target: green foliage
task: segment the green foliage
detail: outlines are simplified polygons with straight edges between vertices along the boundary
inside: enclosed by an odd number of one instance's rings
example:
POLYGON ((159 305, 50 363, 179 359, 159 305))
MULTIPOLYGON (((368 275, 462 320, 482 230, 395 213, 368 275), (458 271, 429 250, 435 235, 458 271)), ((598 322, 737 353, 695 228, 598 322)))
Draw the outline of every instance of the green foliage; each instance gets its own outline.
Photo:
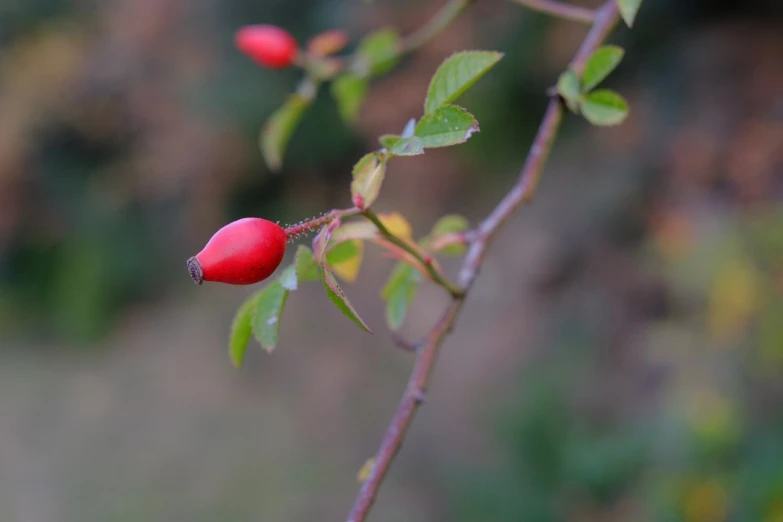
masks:
POLYGON ((229 349, 230 357, 233 363, 238 369, 242 364, 248 343, 252 334, 252 322, 260 292, 256 292, 246 299, 246 300, 238 309, 232 322, 230 334, 229 349))
POLYGON ((305 112, 311 103, 309 99, 299 94, 292 94, 284 104, 272 114, 263 128, 260 138, 260 145, 263 157, 271 170, 276 171, 281 168, 283 156, 287 145, 293 133, 305 112))
POLYGON ((322 270, 322 280, 327 293, 330 299, 337 308, 347 317, 359 327, 369 333, 373 333, 362 319, 348 300, 341 288, 340 288, 334 275, 327 267, 322 270))
POLYGON ((642 0, 616 0, 621 15, 628 27, 632 27, 642 2, 642 0))
POLYGON ((383 74, 387 72, 394 67, 398 60, 401 49, 401 40, 399 35, 394 28, 385 28, 370 34, 361 41, 358 48, 359 55, 361 59, 360 68, 365 75, 375 76, 383 74))
POLYGON ((620 63, 624 55, 624 50, 617 46, 602 46, 595 51, 587 61, 582 77, 582 92, 589 92, 608 76, 620 63))
POLYGON ((569 68, 559 76, 557 86, 558 92, 565 100, 573 102, 578 100, 582 92, 581 81, 573 70, 569 68))
POLYGON ((479 126, 477 121, 470 113, 459 107, 452 105, 447 105, 439 107, 424 115, 417 125, 414 132, 415 136, 421 139, 424 148, 433 148, 449 146, 463 143, 469 139, 474 133, 479 131, 479 126))
POLYGON ((408 308, 415 297, 418 283, 421 281, 421 276, 411 265, 401 262, 395 265, 386 283, 381 292, 382 299, 386 301, 386 310, 385 315, 387 324, 391 330, 398 330, 402 325, 406 316, 408 308))
POLYGON ((345 73, 336 78, 331 84, 331 92, 338 105, 338 111, 343 120, 349 124, 354 122, 358 115, 367 91, 369 85, 366 79, 351 73, 345 73))
POLYGON ((289 291, 284 288, 279 279, 271 283, 259 293, 255 307, 255 312, 252 316, 252 327, 253 335, 262 347, 269 352, 273 351, 277 347, 280 319, 288 297, 289 291))
POLYGON ((398 156, 412 156, 424 154, 424 141, 418 137, 414 136, 407 138, 401 138, 398 140, 394 141, 393 145, 389 148, 389 152, 393 155, 398 156))
POLYGON ((386 161, 385 157, 378 153, 373 153, 365 156, 356 164, 353 170, 353 180, 351 184, 351 188, 352 200, 355 206, 361 209, 369 208, 375 201, 379 195, 384 178, 386 169, 386 161))
POLYGON ((429 113, 444 105, 450 104, 454 101, 485 74, 503 57, 503 53, 486 51, 466 51, 456 53, 444 61, 431 79, 424 105, 425 114, 429 113))
POLYGON ((581 110, 583 115, 590 123, 600 126, 611 126, 621 124, 626 118, 629 110, 628 105, 624 98, 614 91, 604 89, 591 92, 585 96, 581 103, 581 110))
MULTIPOLYGON (((449 235, 463 233, 469 229, 469 223, 467 219, 458 215, 446 215, 437 221, 432 230, 429 239, 430 245, 437 244, 438 240, 443 239, 449 235)), ((455 256, 462 255, 466 249, 464 243, 452 243, 438 249, 439 252, 445 255, 450 255, 455 256)))
POLYGON ((312 251, 307 247, 303 245, 299 245, 295 257, 296 274, 299 281, 304 282, 311 282, 319 279, 318 268, 318 264, 312 251))

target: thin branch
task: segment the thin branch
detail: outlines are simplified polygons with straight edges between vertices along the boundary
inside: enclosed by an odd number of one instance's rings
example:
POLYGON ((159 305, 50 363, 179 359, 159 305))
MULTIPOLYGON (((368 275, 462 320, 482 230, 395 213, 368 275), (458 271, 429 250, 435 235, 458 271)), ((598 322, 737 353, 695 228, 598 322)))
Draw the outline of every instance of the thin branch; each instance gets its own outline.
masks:
POLYGON ((423 46, 448 27, 472 2, 472 0, 450 0, 423 26, 403 39, 401 53, 409 53, 423 46))
MULTIPOLYGON (((440 348, 447 334, 452 330, 463 304, 465 294, 454 297, 439 320, 425 338, 419 350, 407 387, 396 412, 384 436, 377 454, 375 465, 363 484, 348 518, 348 522, 364 522, 375 500, 382 482, 403 442, 417 409, 424 397, 430 376, 440 348)), ((551 100, 518 180, 509 192, 478 228, 464 261, 459 277, 459 282, 465 292, 469 291, 478 274, 479 269, 492 240, 514 212, 532 197, 563 116, 562 102, 558 99, 551 100)), ((597 10, 594 23, 571 64, 578 74, 582 71, 588 57, 606 39, 618 20, 619 14, 614 0, 608 0, 605 4, 597 10)))
POLYGON ((361 214, 361 210, 356 207, 345 209, 335 209, 321 216, 303 221, 289 226, 284 229, 287 237, 291 238, 303 234, 317 230, 329 223, 337 217, 344 218, 352 217, 361 214))
POLYGON ((594 10, 578 6, 568 4, 554 0, 511 0, 516 3, 535 11, 567 20, 589 24, 593 24, 597 14, 594 10))
POLYGON ((420 251, 413 247, 408 243, 402 240, 392 233, 388 229, 373 211, 366 209, 363 213, 378 229, 382 236, 390 242, 408 253, 425 268, 427 272, 433 281, 445 289, 454 297, 458 297, 462 295, 463 291, 448 280, 434 265, 431 258, 425 258, 420 251))

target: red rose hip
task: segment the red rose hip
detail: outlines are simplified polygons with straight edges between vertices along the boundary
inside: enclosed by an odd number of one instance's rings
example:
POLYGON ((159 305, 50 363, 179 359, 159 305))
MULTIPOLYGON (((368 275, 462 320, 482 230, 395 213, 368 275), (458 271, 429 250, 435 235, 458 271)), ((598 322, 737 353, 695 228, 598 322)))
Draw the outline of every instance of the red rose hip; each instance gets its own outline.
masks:
POLYGON ((219 282, 236 285, 247 285, 259 282, 270 276, 280 264, 285 252, 287 240, 286 232, 277 224, 261 218, 244 218, 226 225, 216 232, 201 252, 188 260, 187 264, 190 275, 197 284, 207 281, 219 282))
POLYGON ((235 35, 235 42, 238 49, 258 63, 268 68, 277 69, 285 68, 294 63, 299 52, 299 48, 295 39, 286 31, 276 26, 270 25, 252 25, 241 28, 235 35))

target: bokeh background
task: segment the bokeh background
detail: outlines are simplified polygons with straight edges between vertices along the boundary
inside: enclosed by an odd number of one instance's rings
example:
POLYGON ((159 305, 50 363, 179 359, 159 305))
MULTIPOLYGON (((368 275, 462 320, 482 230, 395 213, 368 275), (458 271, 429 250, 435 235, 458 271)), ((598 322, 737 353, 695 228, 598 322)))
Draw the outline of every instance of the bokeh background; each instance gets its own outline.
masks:
MULTIPOLYGON (((507 57, 460 102, 477 115, 483 130, 466 145, 392 163, 379 208, 403 212, 422 235, 442 213, 463 213, 476 223, 516 177, 546 102, 544 94, 586 33, 581 25, 553 21, 502 0, 479 1, 445 33, 375 84, 356 127, 346 128, 325 91, 293 137, 282 174, 265 169, 255 140, 265 118, 296 85, 297 73, 263 71, 233 49, 233 32, 243 24, 266 22, 288 27, 301 41, 322 29, 346 28, 355 41, 372 29, 392 24, 405 34, 423 22, 440 2, 332 0, 263 1, 171 0, 0 0, 0 520, 10 522, 344 520, 358 487, 355 473, 375 450, 405 384, 412 358, 386 340, 378 292, 391 265, 377 253, 369 253, 358 282, 345 290, 378 334, 369 337, 346 322, 316 284, 292 295, 282 324, 281 347, 270 356, 253 348, 243 370, 233 370, 225 350, 232 313, 250 288, 192 285, 183 264, 221 225, 251 214, 289 223, 347 203, 351 166, 383 133, 396 132, 419 111, 431 72, 452 51, 468 48, 501 49, 507 57)), ((780 1, 645 0, 634 32, 620 27, 612 40, 627 48, 626 60, 608 82, 632 103, 632 115, 620 128, 596 129, 571 116, 556 146, 535 202, 517 215, 497 243, 439 362, 428 399, 387 482, 372 521, 532 522, 587 521, 782 522, 783 512, 783 23, 780 1)), ((445 303, 437 289, 423 290, 403 331, 412 336, 426 331, 445 303)))

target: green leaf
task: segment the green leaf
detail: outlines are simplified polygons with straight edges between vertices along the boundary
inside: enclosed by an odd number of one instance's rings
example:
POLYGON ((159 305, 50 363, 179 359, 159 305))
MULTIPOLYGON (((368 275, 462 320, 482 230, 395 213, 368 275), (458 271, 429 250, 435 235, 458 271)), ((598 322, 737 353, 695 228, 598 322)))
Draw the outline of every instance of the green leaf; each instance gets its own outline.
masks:
POLYGON ((624 55, 624 50, 617 46, 602 46, 595 51, 588 60, 585 67, 582 78, 582 91, 586 93, 590 91, 608 76, 620 63, 624 55))
POLYGON ((383 157, 377 153, 372 153, 360 159, 353 169, 353 180, 351 184, 351 188, 352 200, 355 206, 363 210, 370 207, 374 203, 378 196, 384 179, 386 168, 386 163, 383 157))
POLYGON ((282 285, 278 279, 264 288, 259 294, 252 322, 252 330, 256 339, 263 348, 269 352, 273 351, 277 347, 280 320, 289 292, 282 285))
POLYGON ((459 107, 451 105, 447 105, 438 108, 424 116, 417 125, 415 131, 415 136, 421 139, 425 148, 443 147, 463 143, 474 133, 479 131, 479 126, 477 121, 470 113, 459 107))
POLYGON ((397 63, 401 49, 401 40, 399 34, 392 28, 382 29, 370 34, 361 41, 358 46, 358 52, 364 61, 363 65, 369 75, 374 76, 383 74, 391 69, 397 63))
MULTIPOLYGON (((469 229, 469 223, 467 219, 458 215, 446 215, 439 220, 433 227, 430 237, 430 243, 441 237, 451 234, 455 234, 464 232, 469 229)), ((443 254, 448 255, 462 255, 465 251, 467 247, 463 244, 450 244, 438 250, 443 254)))
POLYGON ((297 268, 295 264, 286 267, 280 275, 278 279, 282 287, 286 290, 293 291, 297 290, 298 286, 297 268))
POLYGON ((264 158, 270 170, 277 171, 281 168, 283 156, 288 143, 296 127, 300 121, 305 111, 310 106, 310 101, 297 93, 289 96, 286 102, 272 114, 265 124, 260 137, 260 147, 264 158))
POLYGON ((408 138, 402 138, 396 142, 393 146, 389 148, 389 152, 393 155, 398 156, 412 156, 424 154, 424 144, 423 140, 415 136, 408 138))
POLYGON ((578 99, 581 93, 581 84, 580 80, 573 70, 569 68, 564 72, 560 76, 557 83, 557 89, 559 94, 566 100, 570 101, 578 99))
POLYGON ((598 126, 612 126, 622 123, 626 118, 629 110, 628 105, 624 98, 614 91, 608 90, 596 90, 586 95, 581 104, 582 115, 591 123, 598 126))
POLYGON ((424 106, 424 113, 429 113, 444 105, 449 104, 454 101, 486 73, 503 57, 503 53, 487 51, 466 51, 454 54, 445 60, 437 70, 431 80, 427 93, 424 106))
POLYGON ((415 297, 417 286, 421 279, 421 275, 410 265, 406 263, 401 262, 396 264, 390 275, 388 280, 381 292, 381 296, 386 302, 386 322, 390 329, 395 330, 399 329, 402 325, 407 314, 407 310, 415 297))
POLYGON ((372 333, 368 326, 360 317, 348 300, 343 292, 340 288, 335 277, 327 267, 322 270, 322 278, 325 289, 330 299, 338 309, 358 326, 367 332, 372 333))
POLYGON ((469 227, 469 221, 461 215, 446 215, 439 219, 433 227, 432 232, 433 236, 439 236, 452 233, 457 233, 466 231, 469 227))
POLYGON ((334 273, 342 279, 349 282, 354 282, 358 276, 359 271, 363 257, 363 245, 361 241, 357 240, 352 240, 334 244, 333 240, 326 256, 326 263, 334 273))
POLYGON ((387 134, 379 137, 378 139, 380 143, 384 148, 389 149, 404 138, 400 136, 391 134, 387 134))
POLYGON ((238 309, 232 322, 230 334, 229 349, 229 354, 233 364, 237 368, 241 367, 249 340, 252 334, 252 322, 260 292, 256 292, 247 298, 238 309))
POLYGON ((331 83, 331 93, 337 103, 339 113, 343 120, 348 123, 353 123, 358 115, 368 88, 368 80, 353 74, 347 73, 340 76, 331 83))
POLYGON ((617 4, 621 15, 628 27, 632 27, 641 4, 643 0, 617 0, 617 4))
POLYGON ((318 269, 318 264, 311 250, 307 246, 299 245, 295 257, 296 274, 299 281, 304 282, 314 281, 319 278, 318 269))
POLYGON ((324 264, 324 258, 327 248, 330 239, 335 230, 340 226, 340 219, 338 216, 322 228, 313 240, 313 250, 314 256, 317 262, 322 265, 324 264))

